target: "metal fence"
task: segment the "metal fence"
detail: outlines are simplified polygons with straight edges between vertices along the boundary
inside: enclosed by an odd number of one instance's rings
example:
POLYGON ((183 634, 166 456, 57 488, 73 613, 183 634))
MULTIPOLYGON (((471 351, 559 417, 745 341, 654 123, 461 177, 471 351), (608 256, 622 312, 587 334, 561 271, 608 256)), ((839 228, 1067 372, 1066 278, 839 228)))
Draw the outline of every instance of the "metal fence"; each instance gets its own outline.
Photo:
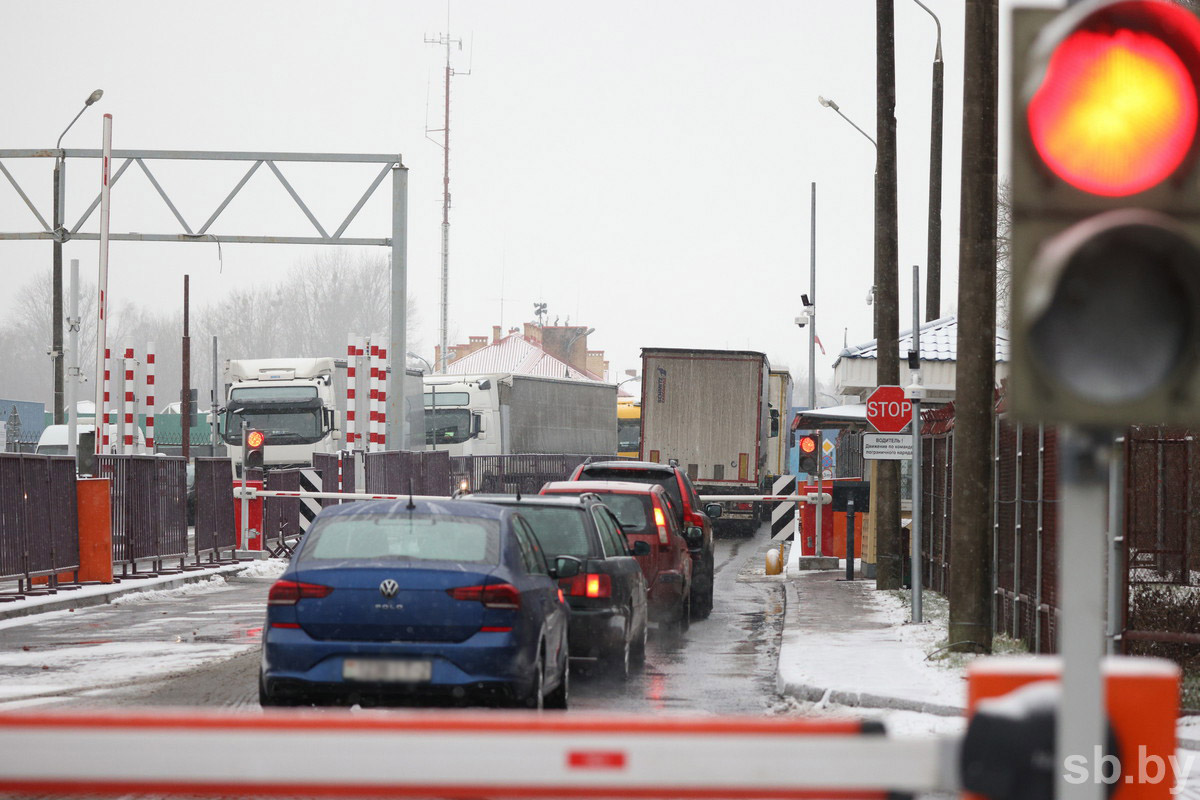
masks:
POLYGON ((233 478, 232 462, 229 458, 197 457, 195 461, 194 481, 196 496, 193 552, 196 564, 205 559, 210 563, 220 560, 222 550, 235 551, 238 544, 235 520, 234 501, 232 494, 233 478))
POLYGON ((1132 428, 1126 436, 1125 461, 1125 593, 1124 616, 1119 627, 1123 651, 1130 654, 1153 655, 1174 659, 1184 670, 1183 706, 1200 710, 1200 509, 1197 474, 1200 466, 1200 450, 1191 431, 1146 426, 1132 428))
POLYGON ((410 493, 419 495, 450 496, 453 491, 449 454, 441 451, 384 451, 364 454, 365 492, 384 494, 397 494, 410 493))
MULTIPOLYGON (((1176 660, 1185 670, 1184 706, 1200 709, 1200 520, 1200 449, 1191 431, 1143 426, 1130 428, 1124 439, 1123 514, 1115 520, 1121 541, 1110 557, 1124 591, 1115 594, 1118 619, 1110 620, 1109 630, 1119 652, 1160 656, 1176 660)), ((1019 425, 1003 419, 1002 405, 995 422, 993 477, 994 630, 1022 640, 1031 652, 1056 652, 1058 601, 1058 437, 1055 428, 1019 425)), ((923 575, 927 588, 945 593, 953 563, 950 539, 954 429, 953 405, 923 413, 923 575)))
POLYGON ((164 572, 166 559, 179 559, 179 569, 183 568, 187 550, 187 495, 186 460, 180 457, 127 455, 102 455, 97 457, 97 475, 111 479, 111 489, 113 565, 121 566, 123 574, 138 574, 149 561, 151 572, 164 572))
POLYGON ((77 508, 75 488, 75 462, 73 458, 17 454, 0 454, 0 580, 16 581, 16 590, 0 595, 0 599, 11 599, 37 591, 54 590, 59 584, 59 574, 79 570, 79 552, 77 530, 77 508), (45 588, 34 589, 36 578, 45 578, 45 588))
POLYGON ((451 458, 450 471, 456 485, 465 480, 470 491, 482 493, 510 493, 537 494, 546 482, 567 480, 578 466, 590 460, 622 460, 613 456, 577 454, 529 454, 524 455, 469 456, 451 458))

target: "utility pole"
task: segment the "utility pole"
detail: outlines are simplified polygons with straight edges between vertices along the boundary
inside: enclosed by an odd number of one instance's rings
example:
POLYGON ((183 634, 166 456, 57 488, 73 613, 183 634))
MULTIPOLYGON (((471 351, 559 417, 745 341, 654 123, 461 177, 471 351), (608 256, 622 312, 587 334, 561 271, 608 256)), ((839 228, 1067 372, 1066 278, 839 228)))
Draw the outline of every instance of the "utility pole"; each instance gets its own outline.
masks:
POLYGON ((451 202, 449 168, 450 162, 450 95, 451 77, 458 75, 470 75, 470 70, 463 72, 456 71, 451 64, 451 46, 456 45, 461 52, 462 40, 451 38, 449 34, 440 34, 436 37, 425 37, 425 43, 445 47, 444 83, 444 112, 443 129, 426 130, 427 138, 443 148, 443 210, 441 236, 441 301, 439 334, 440 352, 439 370, 444 371, 448 360, 448 327, 449 211, 451 202), (438 142, 427 134, 438 132, 443 133, 442 141, 438 142))
POLYGON ((957 360, 955 396, 956 410, 952 480, 954 501, 951 520, 951 548, 954 563, 949 582, 949 638, 957 650, 990 652, 993 632, 991 615, 992 531, 990 520, 995 354, 998 80, 998 0, 967 0, 965 12, 965 46, 962 159, 957 360))
POLYGON ((935 53, 932 65, 932 84, 929 187, 926 294, 926 322, 940 318, 941 267, 941 228, 944 74, 941 27, 939 18, 927 5, 919 0, 913 0, 934 19, 937 30, 935 53))
MULTIPOLYGON (((877 385, 899 385, 899 339, 897 164, 896 148, 895 85, 894 0, 876 0, 877 12, 877 136, 878 155, 875 188, 875 330, 877 342, 877 385)), ((902 562, 899 517, 900 511, 899 461, 885 459, 876 465, 876 504, 872 511, 876 518, 877 587, 881 589, 899 589, 902 583, 902 562)))

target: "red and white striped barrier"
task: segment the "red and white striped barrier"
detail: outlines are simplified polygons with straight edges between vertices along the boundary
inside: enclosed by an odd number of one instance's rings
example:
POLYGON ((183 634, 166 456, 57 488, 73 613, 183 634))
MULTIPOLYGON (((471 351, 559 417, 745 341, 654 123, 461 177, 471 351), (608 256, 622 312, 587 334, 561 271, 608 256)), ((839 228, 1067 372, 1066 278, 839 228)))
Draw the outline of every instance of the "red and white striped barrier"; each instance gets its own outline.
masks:
MULTIPOLYGON (((144 405, 146 421, 145 426, 145 447, 147 453, 154 454, 155 450, 154 429, 155 383, 155 343, 150 341, 147 345, 145 373, 145 392, 144 405)), ((181 429, 184 436, 190 435, 190 431, 181 429)))
POLYGON ((367 445, 366 449, 372 452, 378 449, 377 445, 379 437, 378 382, 378 358, 379 348, 377 344, 371 343, 368 350, 369 358, 369 428, 367 445))
POLYGON ((110 439, 110 427, 108 414, 111 404, 111 349, 106 346, 104 350, 103 383, 102 402, 100 408, 95 409, 94 420, 96 427, 95 435, 101 446, 101 452, 105 454, 109 453, 110 439))
POLYGON ((388 371, 387 348, 382 346, 378 348, 379 359, 378 380, 379 384, 378 395, 378 433, 377 442, 379 451, 386 450, 387 414, 387 385, 388 371))
POLYGON ((445 501, 453 499, 445 496, 434 496, 402 494, 376 494, 356 492, 331 492, 275 490, 258 489, 248 484, 243 490, 240 484, 235 484, 232 489, 234 498, 239 500, 243 498, 250 500, 267 497, 310 499, 367 500, 402 500, 417 499, 431 501, 445 501))
POLYGON ((129 455, 135 452, 134 447, 136 426, 135 413, 136 408, 134 396, 135 390, 135 357, 134 348, 127 345, 124 351, 123 365, 124 379, 123 385, 124 395, 124 403, 121 430, 122 439, 121 450, 122 454, 129 455))
POLYGON ((347 345, 347 372, 346 395, 345 444, 347 449, 353 450, 355 445, 356 421, 357 369, 359 352, 358 341, 352 334, 347 345))
POLYGON ((953 771, 943 767, 953 749, 939 739, 894 740, 883 735, 880 727, 855 721, 776 718, 563 715, 550 713, 341 712, 207 713, 187 712, 133 713, 124 710, 107 713, 0 713, 0 792, 62 795, 105 794, 350 797, 795 798, 885 798, 891 792, 955 791, 953 771))

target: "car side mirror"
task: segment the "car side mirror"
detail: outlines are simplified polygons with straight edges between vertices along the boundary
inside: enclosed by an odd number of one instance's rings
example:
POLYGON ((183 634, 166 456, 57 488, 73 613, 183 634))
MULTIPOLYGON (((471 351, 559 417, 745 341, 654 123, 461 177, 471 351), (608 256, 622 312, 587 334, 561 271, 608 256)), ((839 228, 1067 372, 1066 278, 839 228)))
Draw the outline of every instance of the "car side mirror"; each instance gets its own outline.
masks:
POLYGON ((572 556, 559 556, 555 558, 552 577, 559 579, 567 579, 575 577, 581 572, 583 565, 581 560, 572 556))
POLYGON ((686 529, 684 538, 690 548, 700 548, 703 544, 704 535, 702 528, 695 526, 691 526, 686 529))
POLYGON ((720 503, 709 503, 704 506, 704 513, 712 519, 717 519, 722 516, 723 508, 720 503))
POLYGON ((632 550, 632 555, 637 556, 649 556, 651 553, 651 548, 648 542, 642 540, 638 540, 633 543, 632 550))

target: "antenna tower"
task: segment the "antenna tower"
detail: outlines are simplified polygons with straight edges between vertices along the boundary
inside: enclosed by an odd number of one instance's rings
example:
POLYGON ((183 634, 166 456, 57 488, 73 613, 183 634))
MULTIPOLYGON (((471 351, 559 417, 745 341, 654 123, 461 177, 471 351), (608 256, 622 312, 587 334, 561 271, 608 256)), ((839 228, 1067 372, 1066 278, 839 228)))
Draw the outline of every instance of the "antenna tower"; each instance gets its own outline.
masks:
POLYGON ((445 47, 444 88, 444 124, 442 129, 426 129, 427 138, 443 148, 443 210, 441 238, 441 299, 439 340, 440 344, 440 357, 439 370, 444 373, 448 359, 448 321, 449 211, 451 202, 449 170, 450 158, 450 91, 451 77, 458 75, 469 75, 471 71, 456 71, 451 64, 451 45, 456 45, 461 52, 463 40, 453 38, 448 34, 440 34, 435 37, 425 36, 424 43, 445 47), (440 142, 428 134, 440 132, 444 135, 440 142))

